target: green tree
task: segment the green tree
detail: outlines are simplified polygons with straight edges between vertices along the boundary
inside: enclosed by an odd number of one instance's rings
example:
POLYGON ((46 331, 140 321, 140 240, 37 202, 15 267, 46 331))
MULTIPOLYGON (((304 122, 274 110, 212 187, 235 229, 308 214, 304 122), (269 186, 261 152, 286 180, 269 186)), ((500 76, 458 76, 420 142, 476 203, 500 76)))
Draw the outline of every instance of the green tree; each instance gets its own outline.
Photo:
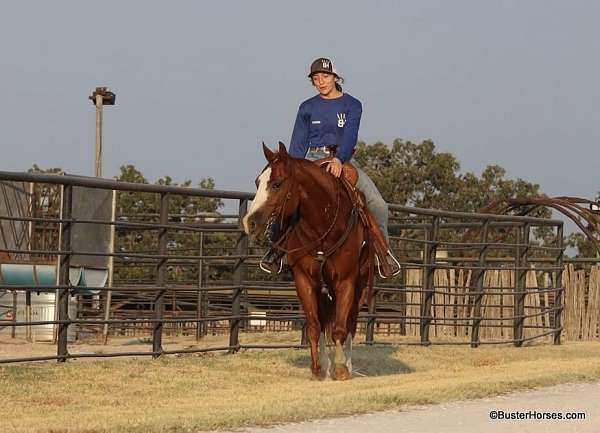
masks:
MULTIPOLYGON (((193 225, 201 223, 208 217, 218 221, 219 217, 218 209, 223 206, 222 199, 172 194, 169 197, 169 223, 193 225)), ((155 193, 119 191, 117 198, 118 220, 126 222, 159 223, 160 195, 155 193)), ((128 227, 117 230, 116 251, 123 253, 146 253, 155 254, 158 250, 158 230, 128 227)), ((156 279, 156 269, 155 262, 130 258, 126 256, 116 272, 116 278, 125 281, 147 282, 156 279), (131 263, 136 266, 126 266, 131 263)), ((186 255, 197 255, 199 247, 199 232, 169 230, 167 246, 169 254, 186 255)), ((179 262, 169 266, 169 280, 192 280, 198 277, 197 263, 183 264, 179 262)), ((123 165, 118 181, 148 184, 142 172, 132 165, 123 165)), ((179 185, 169 175, 155 181, 157 185, 191 187, 192 183, 189 179, 179 185)), ((198 187, 206 189, 214 189, 215 184, 213 178, 205 178, 198 183, 198 187)), ((222 242, 217 235, 209 237, 208 244, 222 242)))

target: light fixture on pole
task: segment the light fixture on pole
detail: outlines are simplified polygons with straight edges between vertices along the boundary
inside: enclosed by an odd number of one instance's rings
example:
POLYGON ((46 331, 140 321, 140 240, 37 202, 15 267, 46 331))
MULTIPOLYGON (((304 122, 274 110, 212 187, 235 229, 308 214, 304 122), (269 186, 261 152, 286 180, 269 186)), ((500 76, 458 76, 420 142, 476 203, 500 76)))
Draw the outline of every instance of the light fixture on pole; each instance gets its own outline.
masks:
POLYGON ((114 105, 115 103, 116 95, 105 87, 97 87, 89 98, 96 107, 96 136, 95 169, 95 177, 102 177, 102 127, 103 105, 114 105))

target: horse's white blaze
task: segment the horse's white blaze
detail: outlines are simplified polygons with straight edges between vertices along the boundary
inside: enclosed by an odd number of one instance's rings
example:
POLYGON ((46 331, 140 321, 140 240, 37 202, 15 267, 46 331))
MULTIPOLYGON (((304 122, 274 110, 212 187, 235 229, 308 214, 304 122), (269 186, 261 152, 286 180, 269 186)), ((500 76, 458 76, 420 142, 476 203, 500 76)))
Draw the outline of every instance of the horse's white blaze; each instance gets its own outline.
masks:
POLYGON ((247 214, 243 220, 243 225, 245 230, 249 235, 250 229, 248 223, 248 218, 255 212, 262 207, 267 200, 268 194, 267 185, 270 179, 271 172, 271 168, 269 166, 259 177, 259 183, 258 187, 257 192, 253 201, 247 214))

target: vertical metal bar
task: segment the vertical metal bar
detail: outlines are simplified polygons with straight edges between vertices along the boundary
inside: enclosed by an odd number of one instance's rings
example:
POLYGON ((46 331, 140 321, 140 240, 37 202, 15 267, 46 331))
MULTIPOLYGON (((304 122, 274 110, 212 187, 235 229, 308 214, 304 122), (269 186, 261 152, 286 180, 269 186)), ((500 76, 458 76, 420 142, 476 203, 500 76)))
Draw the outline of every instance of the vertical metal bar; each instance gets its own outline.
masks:
MULTIPOLYGON (((60 285, 62 280, 61 265, 61 255, 55 256, 57 273, 56 271, 56 286, 60 285)), ((59 197, 59 218, 63 219, 63 205, 65 193, 65 186, 60 184, 59 189, 60 192, 59 197)), ((59 299, 58 290, 55 292, 54 307, 54 320, 58 322, 58 313, 59 309, 58 304, 59 299)), ((47 231, 44 229, 44 237, 40 245, 43 250, 49 248, 52 244, 52 239, 47 239, 46 235, 47 231)), ((57 324, 53 324, 53 331, 52 344, 57 344, 58 336, 58 328, 57 324)), ((62 224, 59 224, 58 235, 58 245, 60 249, 62 246, 62 236, 63 238, 62 224)), ((44 199, 44 196, 39 198, 44 199)), ((46 195, 45 197, 50 198, 46 195)))
MULTIPOLYGON (((196 326, 196 342, 198 342, 204 334, 204 330, 205 322, 199 320, 203 317, 203 302, 204 294, 202 290, 203 285, 204 267, 204 263, 203 259, 199 259, 198 289, 197 296, 197 318, 198 320, 196 326)), ((200 231, 199 236, 199 255, 202 257, 204 254, 204 233, 200 231)))
POLYGON ((520 347, 523 342, 524 308, 526 292, 526 275, 529 262, 528 261, 529 240, 531 227, 530 223, 526 223, 517 229, 516 265, 514 307, 513 336, 515 346, 520 347))
MULTIPOLYGON (((243 291, 241 287, 244 275, 244 268, 243 264, 245 260, 241 258, 234 264, 233 281, 235 287, 232 291, 232 316, 240 316, 241 312, 241 299, 243 291)), ((230 319, 230 338, 229 343, 230 349, 230 353, 236 353, 239 349, 239 332, 241 320, 237 317, 230 319)), ((242 231, 237 243, 237 255, 241 257, 247 255, 248 249, 248 236, 242 231)), ((238 223, 240 229, 242 229, 242 221, 247 212, 248 200, 240 199, 238 223)))
MULTIPOLYGON (((16 290, 15 289, 12 293, 12 322, 15 323, 17 322, 17 317, 18 299, 18 295, 16 290)), ((16 326, 13 325, 11 329, 11 338, 16 338, 16 326)))
POLYGON ((481 306, 484 294, 484 287, 483 283, 484 279, 486 262, 487 245, 489 232, 489 220, 484 220, 481 233, 481 244, 479 251, 478 269, 476 272, 474 280, 475 284, 475 297, 473 307, 472 318, 471 341, 471 347, 478 347, 480 343, 479 335, 480 325, 482 320, 481 313, 481 306))
MULTIPOLYGON (((63 221, 61 224, 61 239, 60 248, 64 253, 60 256, 59 277, 59 284, 63 287, 58 290, 57 302, 59 326, 58 324, 57 349, 58 362, 65 362, 68 355, 67 347, 68 325, 69 316, 68 314, 70 287, 70 280, 69 275, 71 255, 71 239, 72 225, 71 221, 63 221)), ((62 206, 62 220, 71 220, 72 216, 72 198, 73 186, 64 184, 62 206)))
POLYGON ((400 328, 399 332, 401 336, 406 336, 406 325, 407 317, 406 319, 407 311, 407 293, 406 288, 407 274, 407 270, 405 266, 403 266, 399 275, 399 286, 402 290, 399 295, 399 301, 401 306, 400 313, 401 311, 400 328))
MULTIPOLYGON (((112 301, 112 291, 114 276, 114 256, 111 255, 115 250, 115 237, 116 229, 115 225, 116 217, 116 201, 117 191, 113 189, 112 203, 111 222, 113 223, 110 228, 110 239, 109 254, 110 252, 108 267, 108 290, 106 292, 104 319, 107 322, 110 318, 110 308, 112 301)), ((106 345, 108 341, 109 328, 109 324, 105 323, 103 326, 103 344, 106 345)))
POLYGON ((304 320, 301 332, 301 339, 300 344, 303 346, 305 346, 309 344, 307 329, 307 324, 304 320))
MULTIPOLYGON (((153 324, 153 358, 158 358, 162 352, 162 339, 164 312, 164 300, 166 291, 167 275, 167 258, 165 257, 159 260, 157 268, 157 275, 156 284, 159 289, 154 304, 154 318, 158 321, 153 324)), ((160 224, 163 226, 168 224, 169 197, 168 193, 161 193, 160 200, 160 224)), ((166 227, 160 227, 159 232, 158 243, 159 255, 166 256, 167 252, 167 241, 168 231, 166 227)))
POLYGON ((556 261, 556 265, 558 269, 556 273, 555 284, 555 288, 560 290, 555 291, 554 309, 555 307, 554 316, 554 345, 561 345, 561 339, 562 325, 561 321, 563 309, 562 300, 564 293, 564 288, 562 282, 562 277, 564 266, 563 262, 564 252, 564 247, 563 226, 562 221, 557 228, 557 245, 560 249, 556 261))
POLYGON ((424 252, 423 289, 421 293, 421 306, 420 329, 421 344, 426 345, 430 343, 429 338, 429 332, 432 319, 432 304, 434 293, 434 277, 436 258, 438 234, 439 232, 439 217, 434 215, 429 229, 426 233, 426 243, 424 252))
MULTIPOLYGON (((26 311, 25 319, 27 322, 32 321, 32 306, 31 291, 27 290, 25 293, 25 297, 26 311)), ((26 340, 29 342, 33 342, 32 331, 32 326, 27 324, 26 329, 26 340)))
POLYGON ((366 332, 365 343, 368 345, 372 345, 374 341, 374 334, 376 322, 376 300, 378 291, 374 287, 373 293, 368 305, 368 316, 366 326, 366 332))

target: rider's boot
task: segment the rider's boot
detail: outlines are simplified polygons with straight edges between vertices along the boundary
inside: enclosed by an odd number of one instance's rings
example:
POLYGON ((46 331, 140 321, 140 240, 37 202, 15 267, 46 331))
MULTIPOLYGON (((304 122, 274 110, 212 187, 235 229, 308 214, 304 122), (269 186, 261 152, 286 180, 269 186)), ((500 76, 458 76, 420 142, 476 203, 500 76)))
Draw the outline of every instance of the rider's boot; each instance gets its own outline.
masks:
POLYGON ((400 272, 401 268, 400 264, 388 247, 386 239, 380 227, 370 212, 367 212, 370 228, 370 234, 373 238, 379 273, 382 278, 388 278, 396 275, 400 272))

